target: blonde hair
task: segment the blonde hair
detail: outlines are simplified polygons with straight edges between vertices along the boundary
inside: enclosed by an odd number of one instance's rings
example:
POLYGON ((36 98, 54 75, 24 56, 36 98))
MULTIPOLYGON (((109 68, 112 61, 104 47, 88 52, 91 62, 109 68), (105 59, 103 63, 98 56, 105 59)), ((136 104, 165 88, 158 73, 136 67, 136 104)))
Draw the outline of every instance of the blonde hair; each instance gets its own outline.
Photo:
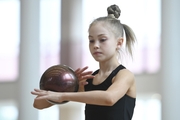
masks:
POLYGON ((122 24, 118 18, 120 17, 121 11, 117 5, 112 5, 107 8, 108 16, 102 17, 100 17, 96 19, 90 24, 89 28, 90 30, 91 26, 99 22, 103 22, 106 23, 107 26, 109 26, 110 30, 114 33, 115 37, 124 37, 124 33, 125 33, 126 41, 126 48, 128 52, 129 52, 131 56, 133 56, 132 53, 132 48, 136 40, 136 37, 133 31, 128 25, 124 24, 122 24))

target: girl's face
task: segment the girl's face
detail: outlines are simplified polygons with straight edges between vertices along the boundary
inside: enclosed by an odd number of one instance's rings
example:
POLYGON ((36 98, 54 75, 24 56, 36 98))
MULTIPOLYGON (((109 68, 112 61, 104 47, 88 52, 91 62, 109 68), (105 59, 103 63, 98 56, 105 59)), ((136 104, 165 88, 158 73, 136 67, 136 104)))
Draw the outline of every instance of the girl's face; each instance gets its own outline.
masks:
POLYGON ((109 60, 110 59, 114 57, 116 57, 117 53, 118 46, 119 48, 120 46, 118 40, 116 39, 114 35, 103 22, 98 22, 100 23, 97 23, 91 26, 89 30, 89 48, 91 53, 95 60, 100 62, 109 60))

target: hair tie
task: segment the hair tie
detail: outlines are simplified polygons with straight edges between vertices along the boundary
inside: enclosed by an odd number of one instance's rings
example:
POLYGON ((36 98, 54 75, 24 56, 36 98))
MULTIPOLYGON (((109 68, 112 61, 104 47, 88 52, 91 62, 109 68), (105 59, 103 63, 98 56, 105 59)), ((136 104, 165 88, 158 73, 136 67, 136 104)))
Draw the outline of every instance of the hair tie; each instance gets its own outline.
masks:
POLYGON ((113 15, 115 14, 108 14, 108 17, 115 18, 117 18, 113 15))

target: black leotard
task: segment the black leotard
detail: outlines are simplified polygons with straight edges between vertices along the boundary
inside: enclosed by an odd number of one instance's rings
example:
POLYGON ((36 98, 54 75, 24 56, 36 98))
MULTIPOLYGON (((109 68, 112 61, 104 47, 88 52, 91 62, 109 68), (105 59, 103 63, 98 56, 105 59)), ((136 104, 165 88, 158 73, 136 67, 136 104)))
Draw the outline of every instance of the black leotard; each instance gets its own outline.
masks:
MULTIPOLYGON (((120 99, 112 106, 106 106, 96 105, 86 104, 85 109, 85 120, 131 120, 133 115, 135 104, 136 99, 131 97, 127 95, 125 95, 120 99)), ((100 90, 107 90, 112 83, 112 79, 120 70, 125 69, 126 69, 124 66, 120 65, 114 70, 113 70, 111 74, 107 77, 105 81, 98 85, 93 85, 92 83, 93 79, 87 79, 88 83, 85 87, 85 91, 100 90)), ((96 70, 93 74, 94 75, 98 73, 99 71, 100 70, 96 70)))

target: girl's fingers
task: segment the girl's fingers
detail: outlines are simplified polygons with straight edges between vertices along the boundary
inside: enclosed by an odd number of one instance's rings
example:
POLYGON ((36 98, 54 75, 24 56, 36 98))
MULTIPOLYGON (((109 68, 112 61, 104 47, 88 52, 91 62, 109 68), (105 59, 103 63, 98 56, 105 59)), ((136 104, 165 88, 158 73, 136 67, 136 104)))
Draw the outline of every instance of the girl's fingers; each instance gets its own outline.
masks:
POLYGON ((88 69, 88 66, 85 67, 81 69, 82 68, 78 68, 75 72, 77 76, 79 81, 87 79, 93 78, 92 73, 94 72, 92 71, 87 71, 85 72, 86 69, 88 69))
POLYGON ((44 90, 38 89, 35 88, 34 91, 39 92, 43 91, 44 90))
POLYGON ((84 81, 86 82, 81 82, 81 86, 82 84, 83 86, 88 84, 88 82, 84 81))
POLYGON ((80 68, 79 68, 74 71, 76 73, 78 73, 80 70, 80 68))
POLYGON ((81 76, 90 75, 91 75, 93 71, 89 71, 81 73, 81 76))
POLYGON ((95 77, 91 75, 85 75, 87 76, 83 76, 78 80, 81 81, 88 79, 91 79, 95 77))
POLYGON ((34 91, 32 91, 31 94, 36 95, 42 95, 42 93, 34 91))
POLYGON ((36 95, 46 95, 47 93, 47 91, 38 89, 33 89, 35 90, 31 92, 31 94, 36 95))
POLYGON ((75 72, 76 74, 80 74, 85 71, 88 67, 88 66, 85 67, 81 69, 79 67, 75 72))
POLYGON ((48 97, 46 96, 39 96, 34 99, 48 99, 48 97))

